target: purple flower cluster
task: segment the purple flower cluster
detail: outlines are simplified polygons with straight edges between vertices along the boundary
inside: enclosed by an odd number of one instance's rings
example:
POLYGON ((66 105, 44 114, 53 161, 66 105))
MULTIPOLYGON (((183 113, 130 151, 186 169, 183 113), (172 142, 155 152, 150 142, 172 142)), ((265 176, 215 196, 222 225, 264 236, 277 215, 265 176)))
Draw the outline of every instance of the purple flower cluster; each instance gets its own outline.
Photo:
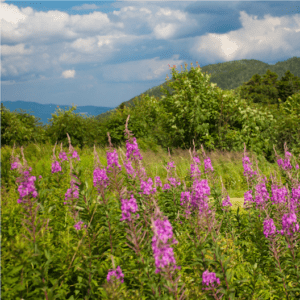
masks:
POLYGON ((191 202, 192 206, 199 208, 199 211, 202 212, 202 209, 208 208, 208 197, 210 194, 210 188, 206 179, 200 181, 196 180, 195 180, 193 184, 193 188, 194 194, 192 195, 191 202))
POLYGON ((109 270, 107 277, 107 281, 110 282, 114 281, 114 277, 122 283, 124 282, 124 274, 123 274, 121 269, 119 265, 116 269, 109 270))
MULTIPOLYGON (((71 188, 67 190, 66 194, 65 195, 65 200, 64 205, 67 205, 69 201, 67 200, 70 199, 72 203, 72 199, 78 199, 79 197, 79 190, 78 186, 75 185, 76 182, 73 178, 71 181, 71 188)), ((62 170, 60 163, 57 161, 56 160, 55 154, 53 154, 54 162, 52 163, 51 170, 52 174, 59 172, 63 171, 62 170)), ((61 161, 67 161, 69 160, 65 152, 61 151, 59 154, 59 159, 61 159, 61 161)), ((80 159, 77 152, 74 150, 71 156, 71 159, 73 159, 77 158, 78 162, 80 159)), ((72 149, 74 149, 70 147, 70 151, 72 149)), ((75 177, 78 179, 75 175, 74 177, 75 177)))
POLYGON ((293 201, 297 201, 300 200, 300 186, 299 184, 298 188, 292 188, 292 198, 295 200, 293 201))
POLYGON ((256 191, 255 195, 255 199, 256 207, 260 206, 264 206, 270 197, 268 192, 264 183, 260 183, 256 185, 255 190, 256 191))
POLYGON ((207 172, 209 170, 214 171, 214 170, 212 166, 210 158, 205 158, 207 159, 204 159, 205 172, 207 172))
POLYGON ((255 175, 257 175, 257 172, 252 170, 251 165, 253 164, 250 161, 249 157, 246 156, 243 158, 244 176, 248 178, 248 177, 251 178, 255 175))
POLYGON ((147 195, 154 194, 156 192, 156 188, 154 188, 152 187, 153 183, 152 179, 150 178, 149 177, 148 182, 146 182, 142 180, 141 181, 141 188, 142 192, 139 192, 139 194, 143 194, 147 195))
POLYGON ((31 194, 33 198, 36 198, 38 195, 34 185, 34 181, 36 181, 36 177, 34 176, 30 176, 30 173, 32 170, 31 166, 26 172, 26 170, 22 172, 23 167, 20 162, 18 158, 16 157, 17 161, 11 164, 11 170, 15 169, 19 169, 20 173, 24 175, 19 179, 20 186, 19 184, 18 191, 20 195, 20 199, 17 200, 17 203, 23 203, 26 201, 22 199, 31 194))
MULTIPOLYGON (((176 178, 168 178, 168 181, 170 181, 170 184, 174 187, 176 187, 177 184, 178 186, 182 183, 176 181, 176 178)), ((169 184, 165 184, 164 188, 162 189, 167 189, 166 185, 167 186, 168 185, 169 187, 169 184)))
MULTIPOLYGON (((122 213, 122 218, 119 220, 122 221, 126 220, 131 221, 131 213, 135 213, 138 209, 137 202, 136 204, 136 200, 133 196, 133 194, 131 194, 131 198, 129 200, 125 199, 122 199, 121 202, 122 203, 121 207, 122 213)), ((139 216, 140 215, 137 215, 137 219, 139 216)))
POLYGON ((268 237, 275 234, 276 232, 276 227, 274 223, 273 219, 266 219, 263 223, 264 230, 264 234, 267 238, 268 237))
POLYGON ((157 176, 155 178, 155 184, 158 186, 162 187, 162 183, 160 178, 161 177, 157 176))
POLYGON ((60 163, 58 161, 54 161, 56 162, 52 163, 52 171, 51 169, 52 174, 55 173, 62 171, 62 169, 60 163))
POLYGON ((198 165, 200 165, 200 159, 197 157, 193 157, 193 161, 194 159, 195 164, 191 164, 191 176, 192 178, 196 177, 200 177, 201 175, 201 171, 199 169, 198 165))
POLYGON ((164 190, 168 190, 172 188, 171 187, 170 184, 175 188, 177 184, 178 186, 182 183, 176 181, 176 178, 172 177, 173 175, 170 176, 170 172, 172 175, 172 173, 174 174, 172 169, 174 169, 174 173, 176 168, 174 164, 174 161, 170 162, 169 161, 166 167, 168 175, 167 174, 167 179, 170 183, 166 183, 162 189, 164 190))
MULTIPOLYGON (((188 204, 187 205, 186 215, 192 214, 191 213, 190 209, 195 210, 193 209, 198 209, 200 214, 209 207, 208 204, 208 197, 210 194, 210 188, 206 179, 200 181, 200 182, 196 179, 193 184, 193 188, 194 193, 189 192, 189 191, 181 193, 180 205, 188 204)), ((210 214, 210 209, 209 212, 210 214)))
POLYGON ((93 173, 93 180, 94 186, 102 187, 106 188, 109 184, 109 179, 106 174, 106 170, 104 169, 96 168, 93 173))
POLYGON ((230 198, 228 194, 227 197, 223 200, 222 205, 223 206, 232 206, 232 203, 230 202, 230 198))
MULTIPOLYGON (((36 230, 38 226, 36 225, 40 223, 39 219, 36 223, 37 218, 37 214, 38 210, 33 208, 33 204, 37 202, 33 201, 32 202, 32 198, 36 198, 38 195, 33 182, 37 180, 35 176, 31 176, 30 172, 33 171, 31 167, 28 168, 27 162, 24 157, 23 148, 21 146, 21 151, 23 158, 24 165, 22 166, 18 157, 14 157, 12 152, 12 159, 13 161, 11 165, 11 170, 16 169, 22 175, 15 180, 19 183, 18 190, 21 198, 17 200, 17 203, 22 203, 23 207, 26 212, 24 216, 28 218, 27 220, 23 219, 24 222, 23 225, 30 234, 30 239, 24 235, 25 238, 35 243, 37 234, 41 231, 41 227, 39 231, 36 230)), ((46 229, 48 228, 48 224, 49 220, 46 225, 41 225, 46 229)))
POLYGON ((135 136, 133 139, 133 143, 130 143, 127 139, 126 143, 127 153, 126 151, 126 156, 128 160, 131 159, 131 153, 133 157, 137 157, 140 160, 144 159, 143 158, 140 153, 138 147, 138 146, 135 136))
MULTIPOLYGON (((74 225, 74 228, 77 230, 81 230, 81 226, 83 223, 84 222, 80 221, 78 223, 74 225)), ((88 225, 84 225, 84 228, 88 227, 86 226, 88 225)))
POLYGON ((294 233, 297 231, 299 231, 299 225, 297 222, 297 217, 295 213, 292 213, 288 214, 284 214, 282 218, 282 230, 279 232, 283 235, 285 231, 290 237, 293 233, 290 232, 290 228, 294 233))
POLYGON ((113 171, 109 170, 111 167, 113 170, 114 166, 118 168, 119 168, 120 172, 121 170, 121 166, 118 162, 118 155, 115 149, 113 152, 107 152, 107 164, 108 164, 107 168, 107 172, 110 173, 113 171))
MULTIPOLYGON (((152 219, 152 223, 153 227, 154 235, 152 239, 152 247, 154 255, 156 268, 155 274, 161 272, 163 268, 165 268, 172 264, 174 269, 181 268, 176 266, 176 262, 174 256, 173 250, 168 242, 169 239, 172 239, 173 235, 171 223, 167 219, 163 220, 159 219, 155 219, 157 220, 152 219)), ((173 238, 172 244, 177 244, 178 242, 173 238)))
MULTIPOLYGON (((203 271, 202 278, 202 284, 208 286, 211 284, 212 287, 214 287, 214 283, 216 282, 219 286, 220 284, 220 279, 215 276, 217 275, 213 272, 210 273, 207 269, 204 273, 203 271)), ((204 289, 206 289, 205 287, 204 289)))
POLYGON ((135 173, 133 168, 131 164, 131 161, 126 162, 128 163, 124 163, 125 168, 128 174, 134 175, 133 176, 134 179, 136 177, 136 173, 135 173))
POLYGON ((274 185, 273 184, 271 188, 272 192, 272 196, 271 199, 274 204, 285 203, 286 203, 286 197, 288 196, 288 192, 286 188, 287 187, 279 188, 278 186, 274 185))
MULTIPOLYGON (((134 170, 132 166, 131 161, 135 161, 142 160, 143 157, 141 155, 139 151, 138 145, 136 141, 136 138, 133 138, 133 143, 130 143, 127 139, 126 144, 126 149, 127 147, 126 156, 127 162, 125 163, 124 164, 126 170, 128 174, 130 174, 135 178, 137 174, 134 170)), ((141 169, 142 174, 140 175, 146 176, 145 170, 146 169, 142 168, 141 169)))
POLYGON ((252 190, 248 190, 250 191, 245 192, 244 197, 244 207, 247 207, 247 203, 252 203, 253 201, 253 199, 252 190))
POLYGON ((67 205, 68 203, 67 199, 78 199, 79 197, 79 190, 78 186, 75 185, 75 183, 76 183, 74 179, 72 179, 71 182, 71 189, 68 189, 65 195, 65 200, 64 204, 67 205))
MULTIPOLYGON (((292 166, 290 162, 290 158, 292 155, 290 152, 286 151, 285 154, 285 158, 283 161, 282 158, 281 158, 277 160, 278 166, 279 166, 285 170, 289 170, 287 169, 291 170, 292 168, 292 166)), ((298 167, 299 169, 299 166, 298 167)))

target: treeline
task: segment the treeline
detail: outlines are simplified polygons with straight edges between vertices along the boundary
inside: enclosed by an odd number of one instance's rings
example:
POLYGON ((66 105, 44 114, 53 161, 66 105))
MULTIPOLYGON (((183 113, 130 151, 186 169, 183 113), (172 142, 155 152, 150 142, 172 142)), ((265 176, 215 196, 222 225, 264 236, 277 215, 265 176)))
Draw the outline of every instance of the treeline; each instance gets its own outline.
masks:
POLYGON ((137 139, 141 150, 150 149, 156 151, 160 148, 173 150, 177 148, 188 149, 193 146, 193 139, 197 149, 202 143, 207 150, 242 151, 244 142, 248 149, 253 151, 259 155, 263 155, 270 161, 274 160, 273 145, 277 151, 283 153, 283 146, 285 141, 290 151, 296 155, 300 155, 300 105, 299 78, 287 70, 281 80, 277 81, 278 75, 268 70, 261 78, 259 74, 253 75, 251 79, 236 90, 223 90, 210 81, 210 75, 203 73, 199 66, 182 72, 172 70, 172 80, 168 80, 166 85, 169 89, 161 88, 161 92, 165 95, 160 98, 143 95, 140 100, 134 98, 134 106, 128 105, 121 106, 104 119, 84 118, 79 114, 75 114, 76 107, 72 107, 69 111, 59 109, 52 116, 50 125, 41 125, 35 117, 26 113, 12 113, 1 104, 1 141, 2 147, 6 145, 13 146, 14 142, 18 146, 27 145, 33 142, 54 144, 62 142, 64 147, 68 147, 67 133, 71 136, 73 146, 86 147, 91 147, 95 144, 103 147, 108 144, 107 132, 109 132, 114 146, 125 146, 125 138, 124 133, 126 118, 130 115, 128 127, 137 139))
POLYGON ((285 72, 285 74, 280 81, 277 81, 278 75, 274 72, 272 72, 268 69, 265 75, 261 76, 258 74, 253 75, 251 79, 238 89, 241 97, 246 98, 250 101, 254 103, 269 104, 279 104, 280 101, 285 102, 287 98, 300 91, 300 81, 299 77, 293 75, 289 70, 285 72))

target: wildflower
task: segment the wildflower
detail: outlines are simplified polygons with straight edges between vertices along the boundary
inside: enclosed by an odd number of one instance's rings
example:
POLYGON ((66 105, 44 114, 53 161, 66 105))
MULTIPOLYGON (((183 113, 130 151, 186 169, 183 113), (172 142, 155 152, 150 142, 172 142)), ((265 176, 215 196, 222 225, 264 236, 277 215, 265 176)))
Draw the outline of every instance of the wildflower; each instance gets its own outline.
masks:
POLYGON ((115 149, 114 152, 108 152, 107 155, 107 161, 108 165, 107 168, 107 172, 110 173, 113 171, 109 170, 111 167, 113 170, 114 166, 118 168, 119 168, 120 172, 121 170, 121 165, 119 165, 118 160, 118 155, 115 149))
POLYGON ((252 190, 248 190, 250 191, 245 192, 244 197, 244 207, 247 207, 247 203, 249 203, 253 202, 252 190))
MULTIPOLYGON (((154 235, 152 239, 152 248, 154 255, 156 268, 155 273, 159 273, 164 268, 171 264, 174 269, 181 267, 176 266, 176 261, 175 261, 173 249, 167 244, 168 240, 173 238, 172 226, 167 219, 163 220, 159 219, 155 219, 157 220, 152 219, 154 235)), ((176 244, 178 243, 174 238, 172 243, 176 244)))
POLYGON ((122 283, 124 282, 124 274, 123 274, 121 269, 119 265, 117 268, 118 269, 113 270, 109 270, 107 277, 107 281, 110 282, 114 281, 113 280, 112 276, 113 277, 114 277, 122 283))
MULTIPOLYGON (((123 199, 121 200, 122 204, 121 206, 122 214, 122 219, 121 217, 120 221, 128 220, 131 221, 131 213, 135 213, 138 209, 137 202, 136 204, 136 200, 133 196, 133 194, 132 193, 130 200, 123 199)), ((137 216, 138 218, 138 215, 137 216)))
POLYGON ((207 269, 202 275, 202 280, 203 278, 202 284, 208 286, 209 286, 210 283, 213 287, 214 286, 214 282, 216 282, 219 286, 220 284, 220 279, 215 276, 217 275, 213 272, 210 273, 207 269))
POLYGON ((297 222, 297 217, 295 213, 291 213, 289 214, 284 214, 282 218, 282 228, 281 232, 282 236, 285 230, 286 231, 288 235, 292 235, 292 233, 290 231, 291 228, 293 232, 299 231, 299 225, 297 222))
POLYGON ((106 174, 106 170, 105 169, 101 169, 97 168, 94 171, 93 175, 94 175, 93 181, 95 188, 98 185, 106 187, 108 186, 108 183, 109 179, 106 174))
POLYGON ((264 203, 270 198, 269 195, 269 194, 264 183, 261 183, 256 185, 256 190, 255 201, 257 205, 257 206, 260 205, 266 204, 264 203))
POLYGON ((276 230, 276 227, 274 223, 273 219, 266 219, 263 224, 264 228, 264 235, 267 237, 271 235, 275 234, 276 230))
POLYGON ((162 183, 159 176, 156 176, 155 178, 155 182, 158 186, 162 187, 162 183))
POLYGON ((272 192, 272 196, 271 198, 272 202, 277 204, 281 203, 285 203, 286 202, 286 198, 288 194, 286 187, 280 188, 275 185, 274 184, 271 188, 272 192))
POLYGON ((232 206, 232 204, 231 204, 229 195, 223 200, 222 205, 223 206, 232 206))
POLYGON ((209 170, 208 169, 212 171, 214 171, 213 167, 212 166, 210 158, 208 158, 204 159, 204 161, 205 171, 209 170))
MULTIPOLYGON (((81 230, 81 226, 83 223, 84 222, 80 221, 78 223, 74 225, 74 227, 77 231, 80 230, 81 230)), ((87 226, 88 225, 84 225, 85 229, 87 226)))
POLYGON ((249 157, 246 156, 243 158, 244 176, 248 177, 248 175, 251 179, 254 175, 257 175, 257 172, 253 171, 251 167, 252 163, 250 161, 249 157))
POLYGON ((156 188, 152 188, 153 182, 151 178, 150 179, 149 177, 148 182, 146 182, 142 180, 141 181, 141 188, 142 192, 139 192, 141 195, 142 193, 146 195, 153 194, 156 192, 156 188))

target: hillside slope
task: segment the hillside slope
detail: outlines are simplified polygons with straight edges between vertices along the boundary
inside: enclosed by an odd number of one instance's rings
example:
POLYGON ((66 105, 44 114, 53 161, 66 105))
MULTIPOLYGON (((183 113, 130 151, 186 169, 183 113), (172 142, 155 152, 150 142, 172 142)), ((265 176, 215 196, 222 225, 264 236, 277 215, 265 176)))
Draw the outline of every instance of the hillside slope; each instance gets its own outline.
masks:
MULTIPOLYGON (((261 61, 253 59, 250 60, 246 59, 214 64, 209 65, 202 67, 200 64, 201 72, 211 74, 211 78, 210 79, 211 83, 216 83, 218 87, 224 90, 233 90, 243 85, 243 83, 249 81, 254 74, 264 75, 268 69, 273 72, 277 73, 278 77, 277 80, 280 80, 284 75, 287 70, 290 70, 293 75, 300 77, 300 58, 294 57, 284 61, 278 62, 274 65, 270 65, 261 61)), ((161 90, 162 87, 168 90, 171 94, 175 91, 167 86, 167 82, 164 82, 163 84, 156 86, 133 98, 122 103, 119 107, 123 104, 126 106, 134 106, 134 99, 140 101, 142 95, 147 95, 156 97, 160 99, 164 94, 161 90)), ((116 108, 96 116, 98 120, 103 120, 116 110, 116 108)), ((178 65, 176 69, 181 71, 181 69, 178 65)), ((168 81, 174 81, 172 78, 168 81)))

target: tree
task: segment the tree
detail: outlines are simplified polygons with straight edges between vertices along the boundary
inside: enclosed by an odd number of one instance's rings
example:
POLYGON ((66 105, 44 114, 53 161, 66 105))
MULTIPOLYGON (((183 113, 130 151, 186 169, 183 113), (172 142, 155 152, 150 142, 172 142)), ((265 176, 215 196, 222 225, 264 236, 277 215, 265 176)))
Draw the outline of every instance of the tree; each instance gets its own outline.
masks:
POLYGON ((241 97, 247 99, 251 102, 255 103, 270 104, 275 104, 279 105, 279 101, 278 98, 280 98, 282 102, 285 102, 288 97, 294 94, 300 90, 300 79, 296 76, 293 75, 290 71, 286 71, 284 76, 282 77, 280 81, 277 81, 278 75, 274 72, 272 72, 268 69, 266 73, 262 77, 258 74, 253 75, 251 79, 243 84, 239 89, 241 97))
POLYGON ((282 80, 276 83, 278 91, 278 97, 283 101, 281 102, 285 102, 289 96, 291 96, 296 93, 300 91, 300 81, 299 77, 295 76, 288 70, 289 71, 286 71, 284 76, 280 79, 282 80))
MULTIPOLYGON (((169 80, 168 84, 176 91, 171 95, 168 90, 161 89, 168 95, 162 97, 161 103, 167 116, 163 125, 165 130, 169 135, 173 146, 187 149, 193 146, 193 139, 197 148, 202 143, 211 150, 215 149, 215 142, 217 135, 217 125, 220 111, 218 97, 221 92, 215 85, 210 83, 210 76, 201 72, 200 65, 196 68, 192 67, 190 71, 185 70, 183 73, 179 74, 173 68, 172 73, 173 81, 169 80)), ((184 65, 186 70, 187 64, 184 65)))
POLYGON ((268 69, 265 75, 262 77, 258 74, 253 75, 251 79, 248 82, 244 83, 240 90, 241 90, 241 96, 246 99, 253 103, 272 104, 278 103, 278 92, 276 86, 276 82, 278 75, 274 72, 272 72, 268 69))

